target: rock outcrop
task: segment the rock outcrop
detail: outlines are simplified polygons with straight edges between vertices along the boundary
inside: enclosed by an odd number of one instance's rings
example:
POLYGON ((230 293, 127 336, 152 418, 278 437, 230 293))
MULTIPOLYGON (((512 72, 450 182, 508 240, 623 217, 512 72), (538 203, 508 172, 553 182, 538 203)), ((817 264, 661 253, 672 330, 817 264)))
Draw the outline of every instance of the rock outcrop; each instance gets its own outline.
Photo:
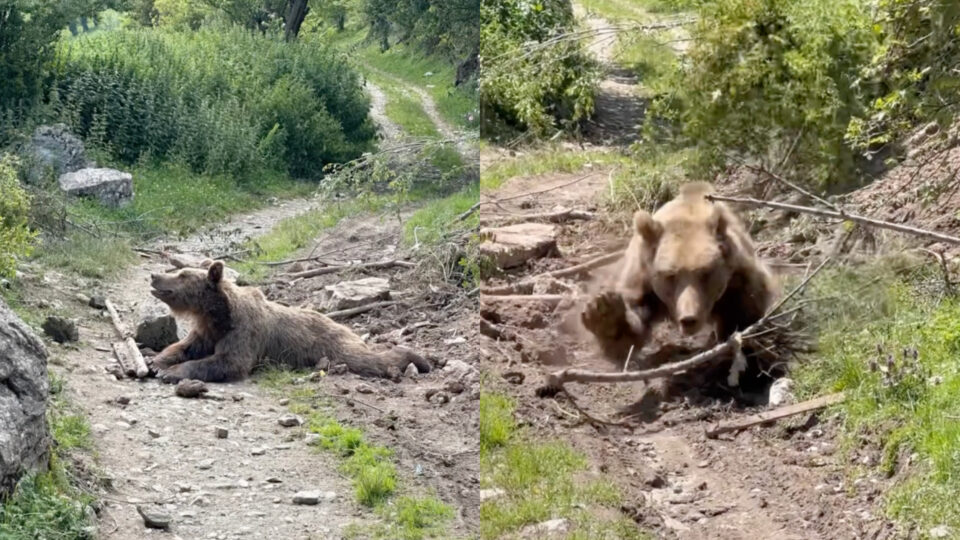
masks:
POLYGON ((41 341, 21 319, 0 299, 0 497, 11 492, 22 475, 29 470, 46 467, 48 459, 51 440, 46 421, 46 408, 49 389, 46 366, 47 352, 41 341))
POLYGON ((107 168, 86 168, 61 175, 58 180, 61 190, 69 195, 81 197, 89 197, 97 199, 104 205, 114 207, 125 205, 133 200, 133 188, 132 175, 126 172, 107 168))

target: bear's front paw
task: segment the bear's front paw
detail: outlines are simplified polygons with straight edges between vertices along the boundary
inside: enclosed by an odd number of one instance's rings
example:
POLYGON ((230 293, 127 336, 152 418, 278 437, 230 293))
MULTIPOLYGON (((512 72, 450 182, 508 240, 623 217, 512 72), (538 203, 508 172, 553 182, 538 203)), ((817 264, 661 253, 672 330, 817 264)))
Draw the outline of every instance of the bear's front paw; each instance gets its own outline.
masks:
POLYGON ((161 354, 156 355, 156 356, 145 358, 148 368, 155 372, 159 372, 168 369, 174 365, 173 358, 164 356, 161 354))
POLYGON ((626 320, 626 308, 621 294, 615 291, 608 291, 596 295, 585 307, 581 315, 581 319, 587 330, 600 337, 609 338, 615 338, 622 333, 626 320))
POLYGON ((186 373, 185 374, 179 365, 167 368, 158 370, 157 377, 159 379, 164 383, 169 384, 174 384, 184 379, 189 378, 186 373))

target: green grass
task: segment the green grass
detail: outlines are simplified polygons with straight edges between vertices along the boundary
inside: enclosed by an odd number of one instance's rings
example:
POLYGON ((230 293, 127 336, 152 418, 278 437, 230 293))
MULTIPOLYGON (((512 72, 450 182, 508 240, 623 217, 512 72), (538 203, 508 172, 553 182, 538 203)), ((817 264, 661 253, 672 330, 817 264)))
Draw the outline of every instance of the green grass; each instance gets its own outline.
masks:
POLYGON ((594 13, 610 22, 621 21, 649 21, 650 15, 644 6, 645 2, 634 0, 581 0, 579 3, 590 13, 594 13))
POLYGON ((676 83, 675 75, 679 69, 678 57, 675 51, 665 42, 676 37, 670 34, 658 34, 654 35, 639 34, 621 36, 615 52, 618 63, 634 72, 639 78, 641 82, 641 93, 650 96, 654 96, 669 92, 676 83))
POLYGON ((503 494, 481 503, 481 538, 493 540, 520 531, 525 527, 551 519, 566 518, 571 522, 572 530, 565 538, 584 540, 596 538, 632 540, 650 538, 631 521, 620 514, 621 493, 609 479, 587 475, 587 458, 562 441, 537 441, 519 429, 514 418, 514 405, 511 399, 497 393, 487 392, 481 396, 480 411, 481 488, 502 490, 503 494))
POLYGON ((552 173, 567 173, 583 171, 587 166, 601 166, 626 165, 633 163, 631 159, 623 154, 607 151, 583 151, 577 152, 564 148, 550 148, 529 153, 515 159, 507 160, 496 163, 488 167, 481 172, 480 188, 484 191, 495 190, 505 183, 509 179, 521 176, 531 176, 552 173))
POLYGON ((258 384, 290 399, 289 410, 306 418, 305 428, 319 436, 315 444, 318 449, 332 453, 340 459, 340 471, 353 485, 355 500, 361 505, 374 509, 380 518, 379 522, 369 525, 352 525, 344 531, 345 538, 372 538, 376 540, 416 540, 434 538, 448 538, 447 525, 454 515, 454 509, 432 495, 396 495, 403 489, 391 450, 387 447, 370 442, 361 428, 346 425, 323 411, 323 398, 313 385, 296 383, 306 376, 306 372, 284 370, 280 368, 269 368, 259 371, 256 380, 258 384))
POLYGON ((307 195, 317 189, 315 184, 294 181, 283 175, 265 173, 256 184, 239 184, 228 176, 198 175, 181 166, 167 164, 163 165, 140 165, 132 170, 135 196, 132 203, 122 208, 112 209, 91 201, 81 200, 68 204, 69 219, 85 230, 72 229, 66 238, 46 238, 34 253, 33 259, 42 265, 67 271, 80 276, 95 278, 110 278, 139 260, 131 248, 135 244, 157 236, 183 236, 209 224, 221 222, 232 214, 258 209, 271 197, 282 198, 307 195))
POLYGON ((960 530, 960 500, 955 496, 960 487, 960 424, 955 419, 960 416, 960 371, 956 368, 960 345, 960 298, 951 295, 941 299, 937 291, 941 278, 932 271, 896 272, 904 264, 882 260, 876 267, 838 270, 816 280, 809 296, 829 298, 818 305, 814 318, 820 330, 818 358, 800 366, 795 374, 802 397, 843 389, 848 399, 841 405, 848 449, 880 445, 883 453, 878 467, 888 475, 901 470, 893 487, 884 494, 884 506, 892 518, 923 531, 941 524, 960 530), (897 374, 886 382, 883 374, 870 368, 871 360, 887 365, 886 354, 892 354, 897 374), (915 348, 919 354, 918 362, 903 359, 903 348, 915 348), (909 467, 898 460, 915 452, 916 456, 909 467))
POLYGON ((80 540, 92 538, 92 523, 88 522, 85 507, 93 502, 93 497, 82 492, 73 483, 73 477, 68 459, 70 454, 77 451, 88 452, 93 448, 89 425, 85 417, 74 413, 63 395, 62 383, 57 378, 51 377, 51 398, 48 408, 48 420, 52 435, 56 443, 51 452, 50 465, 47 471, 29 474, 22 479, 11 496, 0 505, 0 540, 33 540, 39 538, 53 540, 80 540))
POLYGON ((406 134, 416 137, 437 137, 439 133, 436 127, 425 111, 419 97, 399 87, 392 81, 375 73, 368 71, 366 77, 382 90, 387 99, 385 110, 387 117, 401 128, 406 134))
POLYGON ((359 58, 358 68, 370 78, 372 68, 426 91, 433 99, 439 113, 448 124, 464 129, 476 129, 479 124, 477 108, 477 96, 474 88, 459 88, 455 86, 455 64, 441 58, 427 56, 402 44, 395 45, 387 51, 382 53, 377 45, 366 44, 363 40, 367 34, 367 29, 350 26, 346 31, 339 33, 332 31, 326 33, 324 39, 344 50, 348 50, 359 58))
POLYGON ((455 220, 475 204, 479 199, 478 187, 474 184, 461 191, 445 198, 429 201, 409 218, 404 225, 404 242, 408 245, 413 245, 418 242, 422 245, 432 245, 442 240, 446 234, 450 232, 452 227, 467 229, 475 227, 479 222, 477 213, 457 224, 455 220))

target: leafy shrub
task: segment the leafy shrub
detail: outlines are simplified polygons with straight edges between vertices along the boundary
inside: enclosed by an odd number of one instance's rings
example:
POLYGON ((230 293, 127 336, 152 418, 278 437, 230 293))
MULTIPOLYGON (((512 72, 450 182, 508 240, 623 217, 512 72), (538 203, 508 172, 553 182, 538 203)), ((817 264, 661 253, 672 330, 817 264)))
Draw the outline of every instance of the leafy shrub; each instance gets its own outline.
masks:
POLYGON ((12 276, 16 269, 16 263, 19 258, 27 256, 31 253, 35 234, 28 228, 28 218, 30 206, 28 194, 21 188, 18 180, 16 162, 11 156, 3 156, 0 160, 0 276, 12 276))
POLYGON ((319 178, 324 164, 354 159, 370 147, 375 128, 368 117, 369 103, 362 90, 360 79, 341 55, 309 38, 292 43, 238 29, 206 29, 190 33, 145 29, 99 33, 62 43, 57 64, 57 91, 53 105, 56 113, 79 133, 110 150, 119 159, 130 164, 145 157, 180 160, 198 172, 249 175, 268 165, 279 165, 295 176, 319 178))
POLYGON ((561 40, 545 43, 574 29, 575 21, 570 0, 550 0, 534 4, 523 0, 492 1, 484 0, 481 6, 481 54, 484 64, 479 86, 482 126, 485 136, 492 136, 500 123, 516 129, 527 130, 538 136, 544 136, 559 129, 570 127, 593 112, 595 87, 598 80, 598 67, 584 54, 578 40, 561 40))
POLYGON ((694 42, 686 65, 673 86, 677 92, 657 101, 653 109, 660 118, 679 120, 681 140, 700 149, 699 173, 715 170, 726 162, 730 153, 759 158, 774 167, 788 154, 793 172, 813 184, 826 185, 845 179, 857 166, 855 152, 843 142, 849 120, 864 112, 863 96, 856 84, 862 68, 869 60, 876 44, 865 4, 859 0, 814 0, 806 3, 789 0, 719 0, 704 4, 693 32, 694 42))

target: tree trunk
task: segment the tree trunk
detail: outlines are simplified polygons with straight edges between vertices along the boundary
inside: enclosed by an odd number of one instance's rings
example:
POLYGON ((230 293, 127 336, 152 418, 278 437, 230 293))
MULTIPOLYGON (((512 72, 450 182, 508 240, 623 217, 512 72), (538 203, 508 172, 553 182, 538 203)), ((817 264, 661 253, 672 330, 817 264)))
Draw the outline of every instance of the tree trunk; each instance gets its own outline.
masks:
POLYGON ((86 16, 82 16, 80 19, 81 25, 83 29, 84 32, 89 32, 88 19, 86 16))
POLYGON ((67 24, 72 35, 75 36, 78 34, 78 30, 77 26, 76 21, 72 21, 67 24))
POLYGON ((339 13, 336 17, 336 27, 338 32, 341 32, 345 30, 346 17, 346 13, 339 13))
POLYGON ((308 0, 290 0, 285 20, 285 37, 287 41, 294 41, 298 35, 299 31, 308 11, 308 0))

